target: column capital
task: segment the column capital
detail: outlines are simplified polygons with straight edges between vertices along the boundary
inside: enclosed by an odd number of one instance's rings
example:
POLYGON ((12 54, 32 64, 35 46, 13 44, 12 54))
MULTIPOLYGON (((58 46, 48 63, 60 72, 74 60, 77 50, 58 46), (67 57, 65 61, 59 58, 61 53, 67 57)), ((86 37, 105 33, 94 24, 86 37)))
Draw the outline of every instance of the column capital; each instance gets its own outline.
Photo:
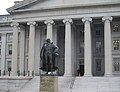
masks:
POLYGON ((82 18, 82 22, 85 23, 87 21, 91 23, 92 22, 92 18, 90 17, 84 17, 86 18, 82 18))
POLYGON ((35 26, 37 23, 34 21, 30 21, 26 23, 28 24, 26 25, 31 25, 35 26))
POLYGON ((19 25, 19 23, 18 22, 15 22, 11 23, 12 28, 13 26, 18 27, 19 25))
POLYGON ((63 23, 73 23, 72 19, 70 18, 65 18, 63 21, 63 23))
POLYGON ((50 25, 55 24, 53 20, 52 19, 48 19, 43 22, 46 24, 52 24, 50 25))
POLYGON ((110 21, 110 23, 113 19, 114 18, 110 16, 106 16, 102 18, 102 20, 103 22, 108 21, 110 21))

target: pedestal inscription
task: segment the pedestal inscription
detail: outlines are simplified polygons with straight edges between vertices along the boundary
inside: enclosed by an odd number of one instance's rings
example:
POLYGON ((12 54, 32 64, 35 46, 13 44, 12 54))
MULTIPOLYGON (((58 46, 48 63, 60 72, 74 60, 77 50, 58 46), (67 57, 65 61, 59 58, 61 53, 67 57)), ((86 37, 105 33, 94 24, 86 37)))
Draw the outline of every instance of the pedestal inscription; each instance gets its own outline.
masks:
POLYGON ((40 76, 40 92, 58 92, 58 77, 56 76, 40 76))

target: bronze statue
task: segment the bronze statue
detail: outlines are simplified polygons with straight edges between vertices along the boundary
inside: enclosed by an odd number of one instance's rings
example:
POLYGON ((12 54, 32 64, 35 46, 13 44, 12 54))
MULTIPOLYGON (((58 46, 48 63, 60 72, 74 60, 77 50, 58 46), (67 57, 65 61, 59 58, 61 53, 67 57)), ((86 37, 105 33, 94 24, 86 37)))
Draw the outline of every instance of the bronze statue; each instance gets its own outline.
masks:
POLYGON ((48 74, 48 72, 51 72, 52 75, 54 70, 55 71, 57 68, 55 65, 55 61, 57 56, 58 56, 58 47, 53 44, 50 40, 51 39, 47 39, 45 43, 44 43, 40 53, 40 57, 42 61, 42 67, 40 69, 47 72, 45 73, 48 74))

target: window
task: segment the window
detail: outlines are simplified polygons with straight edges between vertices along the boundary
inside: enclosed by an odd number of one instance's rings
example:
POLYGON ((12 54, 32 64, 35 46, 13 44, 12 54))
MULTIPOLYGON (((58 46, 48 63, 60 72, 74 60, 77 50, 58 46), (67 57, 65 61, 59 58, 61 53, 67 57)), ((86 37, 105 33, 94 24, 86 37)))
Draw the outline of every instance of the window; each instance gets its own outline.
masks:
POLYGON ((7 70, 11 71, 11 61, 7 61, 7 70))
POLYGON ((102 43, 99 41, 97 41, 95 45, 96 45, 95 48, 96 46, 96 51, 95 49, 96 53, 97 53, 101 53, 101 51, 102 43))
POLYGON ((96 71, 101 71, 101 59, 96 59, 96 71))
POLYGON ((120 58, 113 58, 113 70, 117 72, 120 71, 120 58))
POLYGON ((12 45, 10 43, 8 46, 8 55, 12 55, 12 45))
POLYGON ((120 25, 117 24, 113 25, 113 32, 119 32, 119 26, 120 25))
POLYGON ((119 50, 119 40, 114 40, 113 42, 113 46, 114 50, 119 50))
POLYGON ((96 30, 96 36, 100 36, 101 34, 100 35, 100 30, 96 30))
POLYGON ((13 37, 13 34, 12 33, 8 33, 7 36, 7 42, 11 42, 13 37))

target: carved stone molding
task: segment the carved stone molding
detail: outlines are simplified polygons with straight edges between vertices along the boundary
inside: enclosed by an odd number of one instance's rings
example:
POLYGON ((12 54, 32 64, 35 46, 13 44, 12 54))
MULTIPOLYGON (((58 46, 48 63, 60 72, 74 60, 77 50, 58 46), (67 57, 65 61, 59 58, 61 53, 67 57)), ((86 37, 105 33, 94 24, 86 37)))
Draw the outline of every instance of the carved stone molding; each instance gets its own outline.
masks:
POLYGON ((46 24, 52 24, 50 25, 55 24, 53 20, 52 19, 48 19, 43 22, 46 24))
POLYGON ((31 21, 26 23, 28 24, 26 25, 31 25, 35 26, 37 23, 35 21, 31 21))
POLYGON ((19 25, 19 23, 18 22, 15 22, 11 23, 12 28, 13 26, 18 27, 19 25))
POLYGON ((65 18, 63 21, 63 23, 71 23, 72 25, 73 22, 71 18, 65 18))
POLYGON ((92 18, 90 17, 84 17, 86 18, 82 18, 82 22, 85 23, 86 21, 91 23, 92 22, 92 18))
POLYGON ((104 22, 109 21, 111 22, 113 19, 114 18, 110 16, 106 16, 102 18, 103 23, 104 22))

